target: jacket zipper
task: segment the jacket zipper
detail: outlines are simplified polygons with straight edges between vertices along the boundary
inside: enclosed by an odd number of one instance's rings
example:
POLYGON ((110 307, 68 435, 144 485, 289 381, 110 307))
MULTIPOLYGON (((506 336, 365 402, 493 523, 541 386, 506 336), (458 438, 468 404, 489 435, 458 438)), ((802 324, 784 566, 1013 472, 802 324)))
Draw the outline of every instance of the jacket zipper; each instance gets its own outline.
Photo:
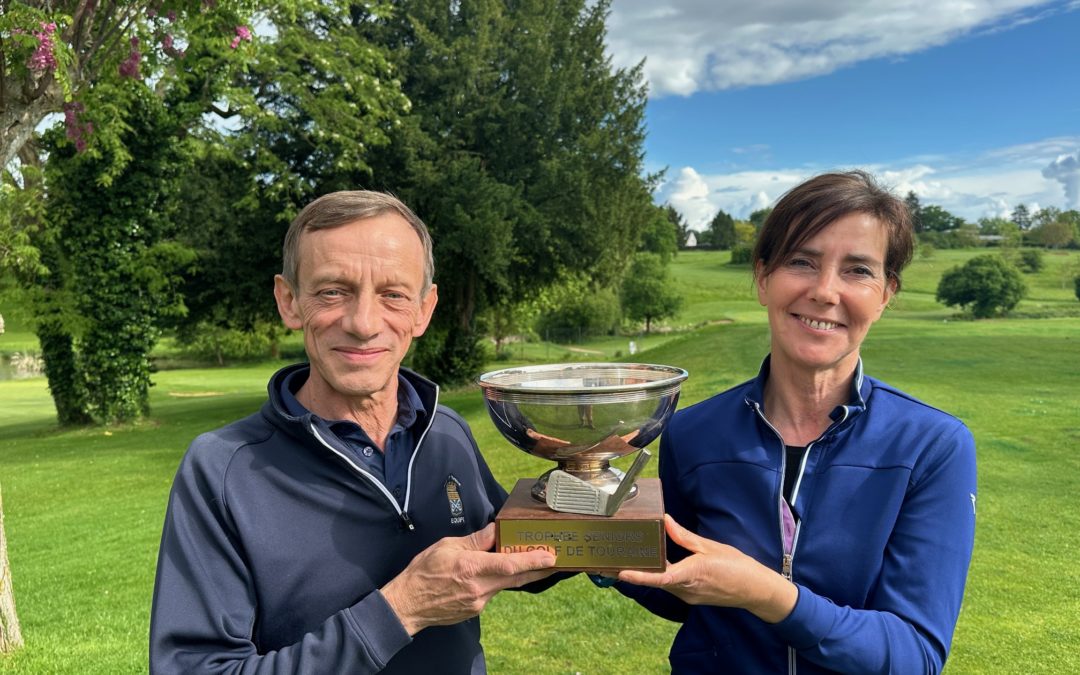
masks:
MULTIPOLYGON (((795 530, 789 547, 785 538, 783 506, 778 503, 778 518, 782 549, 781 575, 788 581, 792 581, 794 556, 801 528, 801 518, 795 525, 795 530)), ((785 475, 787 459, 786 444, 782 436, 763 414, 757 402, 752 402, 752 406, 760 418, 776 436, 781 445, 781 476, 785 475)), ((792 504, 796 501, 807 460, 814 442, 807 445, 802 459, 798 475, 792 491, 792 504)), ((788 675, 796 675, 796 653, 793 647, 787 646, 788 675)), ((785 499, 781 493, 780 500, 785 499)))
POLYGON ((438 403, 439 388, 436 384, 435 399, 432 412, 429 416, 428 422, 417 442, 410 460, 407 472, 406 493, 404 507, 400 506, 397 501, 383 483, 372 474, 357 464, 350 458, 335 448, 322 437, 313 423, 309 422, 309 427, 313 435, 322 445, 340 458, 357 473, 368 480, 372 484, 382 493, 398 515, 405 527, 411 531, 415 531, 415 526, 408 513, 411 496, 412 479, 414 463, 424 440, 433 423, 438 403))

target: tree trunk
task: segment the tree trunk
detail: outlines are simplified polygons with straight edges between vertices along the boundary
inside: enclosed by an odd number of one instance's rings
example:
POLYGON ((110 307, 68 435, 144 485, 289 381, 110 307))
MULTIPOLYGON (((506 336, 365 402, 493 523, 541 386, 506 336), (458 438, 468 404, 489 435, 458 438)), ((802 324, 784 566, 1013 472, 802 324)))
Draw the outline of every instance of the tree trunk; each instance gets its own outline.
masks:
POLYGON ((7 545, 3 522, 3 514, 2 497, 0 497, 0 653, 9 653, 23 646, 23 640, 16 611, 12 582, 12 577, 8 560, 7 545))
POLYGON ((57 411, 58 421, 63 426, 91 424, 92 420, 87 411, 84 385, 80 380, 80 372, 78 368, 71 335, 64 331, 57 321, 41 318, 36 329, 42 351, 49 388, 57 411))
POLYGON ((63 91, 50 74, 49 83, 42 94, 28 103, 21 101, 6 101, 6 107, 0 114, 0 167, 5 167, 17 156, 24 145, 31 139, 38 124, 50 113, 60 111, 63 103, 63 91))

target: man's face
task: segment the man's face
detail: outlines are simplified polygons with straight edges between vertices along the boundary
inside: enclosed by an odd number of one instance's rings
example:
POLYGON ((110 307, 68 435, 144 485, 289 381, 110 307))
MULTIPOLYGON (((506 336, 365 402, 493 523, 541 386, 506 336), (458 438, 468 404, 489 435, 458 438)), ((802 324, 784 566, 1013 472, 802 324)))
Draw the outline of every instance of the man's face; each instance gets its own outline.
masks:
POLYGON ((323 411, 380 399, 382 394, 396 394, 396 379, 399 365, 413 340, 426 330, 438 298, 434 285, 422 298, 425 256, 420 238, 404 218, 392 211, 335 228, 303 232, 299 241, 297 288, 292 288, 279 274, 275 279, 275 294, 282 319, 289 329, 303 329, 305 345, 312 369, 306 386, 323 411))

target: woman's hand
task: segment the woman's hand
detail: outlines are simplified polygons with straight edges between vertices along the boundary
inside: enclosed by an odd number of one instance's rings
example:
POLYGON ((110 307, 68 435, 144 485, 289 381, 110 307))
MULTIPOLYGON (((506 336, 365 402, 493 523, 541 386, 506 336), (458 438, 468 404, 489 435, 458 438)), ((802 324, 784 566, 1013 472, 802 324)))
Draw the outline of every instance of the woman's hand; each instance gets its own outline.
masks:
POLYGON ((787 617, 794 607, 798 596, 798 588, 778 573, 770 569, 733 547, 701 537, 682 527, 669 516, 665 515, 666 530, 672 540, 692 554, 675 564, 669 564, 664 572, 657 573, 626 570, 619 573, 619 580, 639 585, 662 588, 690 604, 696 604, 744 608, 768 623, 776 623, 787 617))

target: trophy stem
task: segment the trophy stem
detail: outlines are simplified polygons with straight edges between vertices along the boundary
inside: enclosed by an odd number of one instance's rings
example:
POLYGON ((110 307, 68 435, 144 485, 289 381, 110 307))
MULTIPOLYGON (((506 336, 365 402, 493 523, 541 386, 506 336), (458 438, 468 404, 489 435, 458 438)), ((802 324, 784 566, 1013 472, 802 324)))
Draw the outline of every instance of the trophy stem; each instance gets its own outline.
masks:
MULTIPOLYGON (((608 460, 559 460, 557 468, 585 481, 612 495, 620 484, 626 474, 621 470, 611 466, 608 460)), ((533 499, 546 504, 548 476, 556 469, 550 469, 540 476, 533 485, 531 491, 533 499)), ((634 498, 637 494, 638 490, 636 485, 631 488, 626 500, 634 498)))

